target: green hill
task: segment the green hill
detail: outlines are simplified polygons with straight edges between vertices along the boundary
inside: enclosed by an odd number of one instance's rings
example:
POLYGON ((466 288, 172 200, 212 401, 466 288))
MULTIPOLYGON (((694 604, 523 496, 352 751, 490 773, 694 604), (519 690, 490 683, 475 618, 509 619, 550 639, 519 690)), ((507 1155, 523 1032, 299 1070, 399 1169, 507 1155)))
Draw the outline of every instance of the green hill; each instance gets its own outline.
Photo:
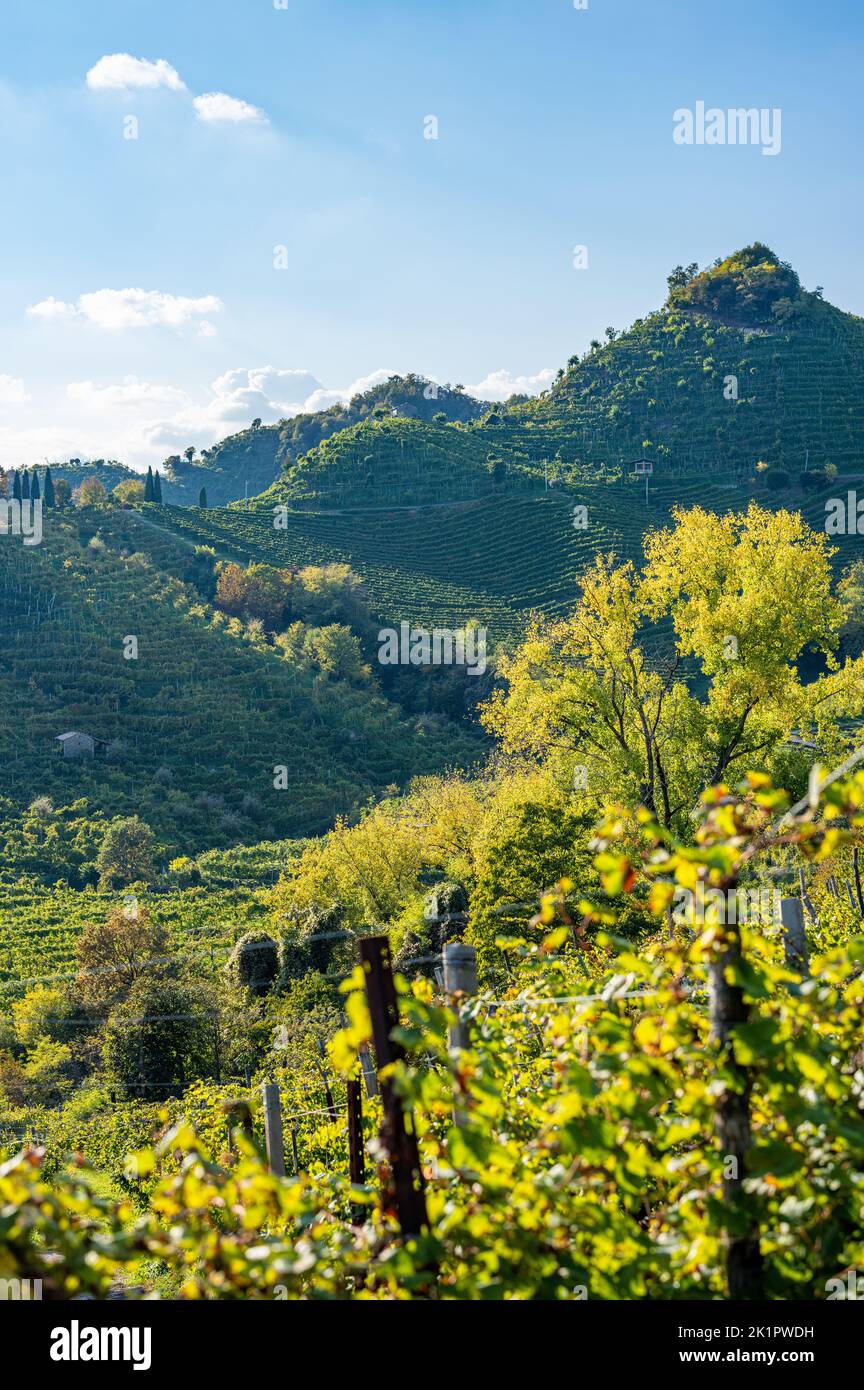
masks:
MULTIPOLYGON (((436 415, 445 420, 466 423, 478 420, 490 407, 466 394, 461 386, 436 385, 413 373, 403 377, 396 375, 343 403, 323 411, 304 413, 269 426, 257 422, 192 456, 172 455, 160 467, 164 501, 175 505, 196 506, 203 487, 210 506, 220 506, 262 493, 302 456, 333 436, 365 420, 391 419, 395 415, 411 420, 431 422, 436 415)), ((74 491, 87 477, 97 476, 109 493, 119 482, 142 480, 141 473, 116 460, 71 460, 51 464, 53 478, 67 480, 74 491)))
POLYGON ((669 298, 663 308, 570 361, 550 390, 524 403, 489 408, 479 420, 451 423, 393 418, 372 418, 319 443, 296 462, 289 461, 267 499, 318 506, 370 506, 451 501, 544 488, 546 482, 570 488, 591 480, 621 480, 639 458, 652 461, 657 481, 720 476, 748 484, 758 462, 793 475, 832 466, 849 473, 864 467, 864 321, 801 289, 796 273, 758 243, 698 274, 695 266, 671 273, 669 298))
POLYGON ((166 555, 144 554, 138 538, 146 530, 134 513, 110 509, 46 515, 44 543, 31 548, 9 540, 0 545, 0 708, 0 751, 4 795, 18 808, 41 796, 63 806, 85 797, 92 811, 113 815, 138 813, 164 838, 168 852, 314 833, 391 785, 403 784, 412 773, 472 761, 477 743, 445 720, 411 724, 379 693, 374 677, 361 686, 318 672, 272 647, 264 634, 208 607, 197 591, 170 572, 177 541, 162 540, 166 555), (95 758, 65 760, 56 737, 73 730, 98 740, 95 758), (274 788, 275 767, 287 767, 286 788, 274 788), (137 657, 127 659, 128 637, 137 638, 137 657))
POLYGON ((263 492, 301 457, 331 437, 367 419, 388 419, 395 414, 410 419, 431 421, 436 414, 453 421, 468 422, 478 419, 488 407, 466 395, 461 388, 435 387, 425 379, 412 374, 405 377, 395 376, 344 403, 319 412, 301 414, 268 426, 255 422, 248 428, 224 439, 191 460, 175 455, 166 460, 163 493, 165 502, 189 506, 197 504, 200 488, 205 487, 209 505, 221 505, 263 492))
MULTIPOLYGON (((424 625, 457 628, 473 618, 489 629, 491 643, 514 640, 532 612, 559 615, 572 606, 578 593, 579 575, 599 552, 613 551, 621 558, 641 562, 645 530, 667 524, 674 506, 702 506, 719 514, 746 508, 751 498, 768 507, 800 510, 815 530, 825 529, 826 500, 856 486, 864 498, 864 475, 829 481, 816 479, 816 490, 803 489, 796 481, 776 490, 759 475, 752 482, 719 473, 709 478, 650 479, 646 498, 645 480, 629 476, 613 484, 595 481, 540 495, 490 496, 468 503, 396 509, 321 511, 288 508, 277 530, 269 506, 201 511, 163 507, 128 523, 139 528, 139 545, 159 544, 165 532, 182 537, 188 546, 211 545, 222 558, 292 567, 336 561, 348 563, 364 578, 374 613, 389 626, 404 620, 424 625), (587 508, 584 528, 574 508, 587 508)), ((858 536, 832 536, 837 571, 859 556, 858 536)))

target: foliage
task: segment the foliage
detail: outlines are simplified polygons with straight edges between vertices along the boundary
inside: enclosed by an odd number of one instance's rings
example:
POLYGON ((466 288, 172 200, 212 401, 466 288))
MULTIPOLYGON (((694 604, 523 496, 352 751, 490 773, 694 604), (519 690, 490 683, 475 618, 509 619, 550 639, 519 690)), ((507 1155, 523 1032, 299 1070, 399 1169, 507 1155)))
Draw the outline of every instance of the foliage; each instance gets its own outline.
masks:
POLYGON ((755 323, 770 321, 771 311, 779 305, 788 305, 786 313, 781 309, 781 317, 789 317, 801 292, 800 281, 791 266, 783 262, 767 247, 760 243, 754 243, 699 274, 692 265, 683 274, 683 283, 677 278, 670 277, 670 303, 676 306, 716 313, 724 317, 755 323))
MULTIPOLYGON (((32 1158, 15 1158, 0 1175, 6 1272, 64 1281, 67 1296, 83 1263, 91 1290, 104 1296, 120 1268, 134 1276, 144 1257, 158 1260, 181 1297, 424 1299, 712 1299, 728 1297, 733 1253, 745 1235, 756 1240, 756 1296, 788 1301, 824 1297, 828 1281, 861 1261, 860 1191, 863 1144, 858 1063, 864 937, 813 958, 809 980, 785 966, 778 931, 763 923, 731 928, 708 909, 699 934, 661 932, 638 955, 609 931, 602 903, 578 905, 592 935, 591 950, 575 951, 570 930, 557 924, 572 886, 564 882, 512 950, 514 978, 502 999, 481 995, 458 1006, 470 1031, 469 1050, 451 1054, 446 1037, 454 1012, 425 981, 400 986, 400 1039, 408 1054, 392 1074, 400 1098, 413 1112, 425 1176, 428 1230, 403 1241, 391 1213, 370 1188, 350 1189, 335 1124, 309 1119, 306 1142, 320 1158, 296 1178, 281 1180, 263 1170, 252 1144, 234 1128, 235 1153, 214 1157, 181 1116, 155 1147, 135 1153, 130 1170, 148 1198, 136 1220, 128 1204, 102 1204, 90 1197, 85 1173, 59 1174, 47 1189, 32 1158), (729 1098, 738 1096, 743 1078, 753 1133, 737 1171, 713 1132, 729 1098), (745 1013, 721 1034, 704 1004, 718 969, 740 995, 745 1013), (47 1264, 35 1226, 65 1255, 59 1268, 47 1264), (363 1225, 349 1225, 349 1204, 366 1210, 363 1225), (461 1129, 450 1121, 454 1100, 466 1118, 461 1129), (58 1207, 70 1215, 61 1232, 53 1223, 58 1207)), ((796 845, 818 863, 835 853, 850 833, 837 828, 838 815, 857 833, 864 822, 864 774, 828 790, 825 818, 783 816, 788 802, 763 776, 706 794, 695 845, 675 840, 650 814, 613 811, 599 831, 597 867, 608 888, 645 878, 658 915, 676 885, 703 893, 735 884, 771 846, 796 845)), ((332 1042, 331 1055, 342 1075, 351 1075, 370 1032, 361 970, 345 986, 349 1027, 332 1042)), ((187 1099, 214 1142, 225 1145, 224 1121, 213 1124, 217 1097, 198 1088, 187 1099)))
POLYGON ((136 902, 113 910, 104 921, 89 924, 78 939, 76 950, 79 971, 76 980, 76 991, 82 1003, 96 1012, 108 1010, 128 996, 139 979, 159 965, 166 974, 170 963, 168 957, 169 939, 163 925, 152 922, 148 912, 136 902))
POLYGON ((829 756, 843 746, 837 718, 861 713, 861 660, 837 668, 831 659, 841 614, 832 595, 826 536, 812 533, 799 516, 786 512, 772 514, 752 504, 745 516, 718 518, 697 508, 675 514, 675 526, 647 538, 644 570, 600 556, 583 579, 582 597, 571 618, 533 625, 525 644, 500 667, 508 685, 486 708, 485 723, 511 750, 549 757, 571 772, 574 765, 586 768, 588 784, 655 810, 666 826, 689 813, 702 789, 742 766, 765 767, 794 730, 812 730, 829 756), (674 629, 676 656, 659 662, 650 645, 650 624, 666 621, 674 629), (797 668, 806 648, 826 653, 829 673, 805 684, 797 668), (707 683, 707 697, 700 699, 678 674, 681 657, 695 661, 707 683))
POLYGON ((212 1075, 215 1067, 217 1032, 211 991, 203 984, 144 976, 134 984, 124 1002, 114 1009, 103 1031, 103 1053, 107 1077, 128 1097, 140 1096, 154 1101, 179 1092, 196 1077, 212 1075))
POLYGON ((264 931, 245 933, 237 942, 227 963, 226 970, 235 985, 249 990, 253 995, 267 993, 273 986, 279 973, 279 952, 278 943, 264 931))
POLYGON ((135 815, 112 823, 106 832, 96 859, 96 866, 100 873, 100 882, 107 886, 130 884, 137 881, 146 883, 152 880, 154 873, 155 838, 149 827, 135 815))

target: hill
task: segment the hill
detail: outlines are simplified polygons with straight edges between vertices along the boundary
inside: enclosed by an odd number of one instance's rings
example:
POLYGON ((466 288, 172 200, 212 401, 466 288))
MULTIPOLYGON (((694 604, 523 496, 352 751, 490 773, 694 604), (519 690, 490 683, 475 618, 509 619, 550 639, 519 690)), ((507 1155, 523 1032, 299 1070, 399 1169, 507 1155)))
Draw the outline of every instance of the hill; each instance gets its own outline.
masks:
MULTIPOLYGON (((287 508, 276 529, 268 495, 247 510, 231 508, 205 512, 167 507, 147 509, 147 516, 129 522, 140 527, 138 543, 144 549, 166 532, 183 538, 188 546, 211 546, 222 558, 284 566, 344 562, 364 577, 373 611, 383 622, 458 627, 473 618, 488 628, 490 644, 515 640, 533 611, 557 616, 573 605, 579 592, 579 576, 597 553, 614 552, 621 558, 641 562, 645 531, 668 524, 674 507, 699 505, 718 514, 746 508, 751 498, 770 508, 799 510, 816 530, 824 530, 827 500, 857 486, 864 498, 864 474, 831 481, 815 477, 807 489, 794 481, 779 489, 768 472, 745 481, 730 472, 706 478, 651 478, 646 493, 645 480, 627 476, 613 484, 595 480, 539 494, 485 496, 468 503, 420 507, 316 511, 287 508)), ((831 536, 837 573, 859 556, 858 536, 831 536)))
POLYGON ((177 544, 155 532, 164 553, 144 554, 138 542, 143 527, 131 511, 79 509, 63 516, 47 511, 43 544, 29 548, 9 540, 0 547, 0 703, 4 711, 0 734, 4 795, 19 809, 41 796, 62 807, 84 798, 92 814, 141 815, 165 841, 167 852, 313 833, 419 770, 463 763, 476 757, 477 743, 445 719, 411 723, 381 694, 374 679, 340 680, 270 641, 261 629, 212 610, 196 589, 172 572, 177 544), (81 731, 98 741, 95 759, 66 760, 56 738, 66 731, 81 731), (281 765, 287 769, 277 790, 273 772, 281 765))
MULTIPOLYGON (((413 373, 403 377, 395 375, 347 401, 318 412, 307 412, 266 426, 255 420, 247 428, 225 438, 198 454, 169 456, 161 466, 164 500, 175 505, 196 506, 202 487, 206 490, 209 505, 220 506, 262 493, 301 457, 334 435, 366 420, 399 417, 430 422, 434 419, 467 423, 479 419, 490 407, 466 394, 462 386, 437 385, 413 373)), ((97 476, 109 493, 120 481, 141 481, 142 474, 118 460, 71 460, 51 464, 53 478, 67 480, 74 491, 87 477, 97 476)))
POLYGON ((500 492, 540 491, 547 482, 569 488, 593 480, 621 480, 637 459, 650 459, 658 479, 679 480, 716 475, 748 483, 758 463, 791 475, 832 466, 843 472, 859 470, 864 462, 864 321, 801 289, 796 273, 758 242, 705 270, 676 268, 669 277, 670 295, 663 307, 620 334, 609 328, 605 344, 595 341, 583 357, 572 357, 550 390, 529 401, 488 409, 478 420, 453 423, 374 417, 319 443, 297 462, 288 462, 270 496, 298 505, 378 506, 404 502, 449 502, 500 492))
POLYGON ((175 455, 165 460, 164 500, 177 505, 197 505, 200 488, 205 487, 209 505, 221 505, 263 492, 288 468, 323 441, 367 419, 385 419, 397 414, 408 419, 430 421, 437 415, 446 420, 468 422, 478 419, 488 407, 465 394, 461 387, 437 386, 414 374, 404 377, 394 376, 343 403, 323 411, 304 413, 268 426, 258 422, 202 451, 197 459, 175 455))

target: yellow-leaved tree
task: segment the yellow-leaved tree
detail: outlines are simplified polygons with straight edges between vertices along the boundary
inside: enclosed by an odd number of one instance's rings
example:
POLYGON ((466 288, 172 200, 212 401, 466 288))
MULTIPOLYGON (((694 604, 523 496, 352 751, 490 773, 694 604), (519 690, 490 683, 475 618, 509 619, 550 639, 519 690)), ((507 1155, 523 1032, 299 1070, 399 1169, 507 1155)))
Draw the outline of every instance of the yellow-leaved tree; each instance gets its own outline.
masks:
POLYGON ((838 758, 848 741, 837 720, 859 714, 864 706, 864 658, 838 663, 834 655, 844 611, 832 591, 831 548, 797 513, 768 511, 753 503, 745 514, 718 516, 699 508, 674 511, 674 526, 648 534, 643 569, 600 555, 582 577, 580 602, 565 619, 535 622, 517 652, 501 664, 507 686, 485 707, 484 722, 510 752, 531 754, 572 774, 574 766, 584 770, 580 784, 592 795, 643 802, 666 827, 692 810, 703 788, 752 768, 769 767, 791 740, 804 750, 805 760, 838 758), (821 673, 808 681, 803 663, 821 662, 821 673))

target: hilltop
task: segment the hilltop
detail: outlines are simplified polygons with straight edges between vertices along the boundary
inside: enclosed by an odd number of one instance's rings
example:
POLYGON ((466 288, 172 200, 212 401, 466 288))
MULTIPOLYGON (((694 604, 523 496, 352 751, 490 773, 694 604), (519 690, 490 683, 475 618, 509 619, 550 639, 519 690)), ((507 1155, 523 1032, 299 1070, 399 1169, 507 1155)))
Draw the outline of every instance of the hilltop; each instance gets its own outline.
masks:
MULTIPOLYGON (((268 426, 257 421, 198 453, 190 447, 184 455, 170 455, 161 466, 164 501, 175 505, 196 506, 203 487, 210 506, 220 506, 263 492, 301 457, 334 435, 366 420, 398 417, 430 422, 437 416, 440 420, 468 423, 479 419, 489 407, 465 393, 461 386, 437 385, 413 373, 403 377, 395 375, 355 396, 348 402, 317 412, 307 412, 268 426)), ((97 476, 109 492, 119 482, 142 479, 140 473, 115 460, 71 461, 51 465, 54 478, 67 480, 74 489, 88 477, 97 476)))
POLYGON ((366 506, 459 501, 487 495, 576 486, 591 481, 621 481, 639 458, 651 460, 656 478, 674 480, 724 475, 746 484, 759 464, 793 479, 805 471, 856 471, 864 460, 864 320, 824 302, 820 290, 804 291, 795 271, 759 242, 700 272, 695 265, 672 271, 666 304, 622 333, 612 328, 582 356, 572 356, 549 390, 530 400, 490 408, 472 422, 373 417, 319 442, 297 461, 288 460, 267 499, 317 506, 366 506))

